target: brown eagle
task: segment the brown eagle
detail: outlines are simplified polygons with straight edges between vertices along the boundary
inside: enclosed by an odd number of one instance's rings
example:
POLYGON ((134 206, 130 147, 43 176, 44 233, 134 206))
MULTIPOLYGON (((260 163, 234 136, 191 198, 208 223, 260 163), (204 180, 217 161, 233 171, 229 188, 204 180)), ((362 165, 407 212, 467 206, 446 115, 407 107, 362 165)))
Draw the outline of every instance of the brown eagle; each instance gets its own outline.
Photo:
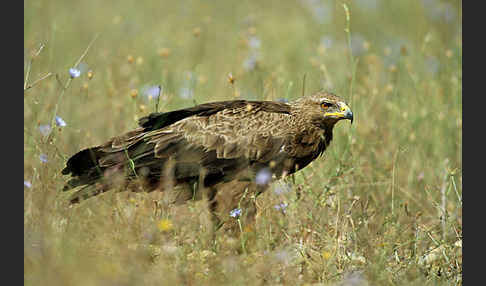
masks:
POLYGON ((207 103, 188 108, 162 113, 153 113, 139 120, 139 127, 134 130, 113 138, 102 145, 85 149, 71 156, 61 174, 71 174, 72 178, 67 183, 63 190, 69 190, 75 187, 85 186, 72 195, 70 202, 74 203, 116 187, 134 190, 134 181, 142 191, 162 191, 165 200, 177 204, 193 199, 207 198, 211 212, 218 218, 228 217, 231 210, 241 208, 249 215, 255 215, 254 198, 266 189, 271 181, 293 173, 305 167, 323 153, 331 141, 334 125, 341 119, 353 120, 353 113, 344 101, 332 93, 319 92, 288 103, 281 102, 236 100, 207 103))

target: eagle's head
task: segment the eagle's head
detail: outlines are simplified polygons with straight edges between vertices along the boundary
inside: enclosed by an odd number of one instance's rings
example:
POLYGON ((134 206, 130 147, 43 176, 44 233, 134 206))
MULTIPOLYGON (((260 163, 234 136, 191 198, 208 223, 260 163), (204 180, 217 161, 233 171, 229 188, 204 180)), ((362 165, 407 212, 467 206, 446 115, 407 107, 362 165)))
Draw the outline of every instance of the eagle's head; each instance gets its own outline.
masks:
POLYGON ((353 123, 353 113, 346 103, 340 98, 332 93, 324 92, 318 92, 311 95, 302 97, 295 101, 295 107, 294 112, 299 114, 314 124, 323 129, 331 129, 339 120, 348 119, 353 123))

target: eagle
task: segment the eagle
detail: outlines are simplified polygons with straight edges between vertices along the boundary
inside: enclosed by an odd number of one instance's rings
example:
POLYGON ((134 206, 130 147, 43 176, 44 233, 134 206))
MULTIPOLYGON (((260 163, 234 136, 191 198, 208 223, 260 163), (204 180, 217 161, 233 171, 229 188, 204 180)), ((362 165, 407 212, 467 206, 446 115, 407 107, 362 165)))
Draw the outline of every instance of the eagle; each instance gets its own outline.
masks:
POLYGON ((192 107, 173 111, 152 113, 139 119, 138 128, 110 139, 104 144, 79 151, 68 159, 62 174, 71 176, 63 191, 81 187, 70 196, 70 203, 76 203, 116 187, 122 190, 161 191, 165 201, 171 204, 179 204, 192 200, 206 198, 210 211, 219 223, 234 210, 244 210, 249 218, 256 215, 255 198, 267 189, 272 181, 284 177, 304 168, 324 153, 333 138, 333 128, 338 121, 345 119, 353 121, 353 113, 344 100, 332 93, 320 91, 313 94, 301 97, 291 102, 236 100, 205 103, 192 107))

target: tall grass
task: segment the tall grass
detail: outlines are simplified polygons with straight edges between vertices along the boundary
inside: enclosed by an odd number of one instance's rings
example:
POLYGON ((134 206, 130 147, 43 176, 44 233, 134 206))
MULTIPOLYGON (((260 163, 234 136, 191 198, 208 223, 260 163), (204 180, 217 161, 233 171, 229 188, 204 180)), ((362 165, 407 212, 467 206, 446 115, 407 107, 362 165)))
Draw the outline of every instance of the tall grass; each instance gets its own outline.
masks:
POLYGON ((126 1, 118 3, 103 1, 51 1, 26 1, 24 12, 24 278, 25 285, 166 285, 190 284, 221 285, 301 284, 345 285, 462 284, 462 6, 454 1, 229 1, 126 1), (254 226, 241 226, 243 236, 235 237, 222 231, 213 235, 210 217, 205 202, 198 201, 175 207, 159 202, 157 194, 109 192, 71 208, 66 200, 69 194, 61 192, 66 179, 60 173, 67 158, 80 149, 102 143, 111 137, 136 127, 137 119, 155 110, 166 111, 209 101, 238 98, 265 100, 294 99, 301 96, 305 74, 305 94, 324 88, 346 98, 356 116, 353 125, 339 123, 334 130, 334 139, 326 154, 288 180, 275 183, 272 190, 257 198, 259 213, 254 226), (159 101, 149 98, 147 90, 159 84, 162 88, 159 101), (68 69, 79 67, 81 76, 73 78, 68 69), (56 116, 61 117, 67 126, 57 125, 56 116))

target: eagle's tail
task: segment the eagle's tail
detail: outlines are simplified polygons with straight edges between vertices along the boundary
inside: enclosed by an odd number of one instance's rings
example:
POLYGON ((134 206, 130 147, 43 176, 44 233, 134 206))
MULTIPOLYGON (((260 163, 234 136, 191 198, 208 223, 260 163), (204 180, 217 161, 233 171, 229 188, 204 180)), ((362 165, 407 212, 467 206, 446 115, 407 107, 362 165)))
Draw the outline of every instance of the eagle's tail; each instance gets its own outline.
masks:
POLYGON ((64 175, 70 174, 73 178, 68 181, 64 187, 63 192, 82 185, 92 184, 101 178, 102 173, 97 163, 102 154, 101 150, 99 150, 99 147, 95 147, 82 150, 74 155, 67 161, 66 166, 62 171, 64 175))
POLYGON ((126 186, 132 180, 139 178, 145 178, 146 175, 153 175, 153 172, 160 173, 161 163, 164 160, 154 160, 153 149, 153 145, 140 141, 126 149, 120 148, 110 148, 104 145, 112 145, 111 143, 100 146, 85 149, 75 154, 67 160, 66 167, 62 170, 62 174, 66 175, 70 174, 71 178, 64 186, 63 191, 68 191, 77 187, 82 187, 74 192, 70 199, 71 203, 75 203, 106 191, 115 186, 126 186))
POLYGON ((70 196, 69 200, 71 204, 79 203, 82 200, 84 200, 97 195, 107 190, 105 189, 104 189, 99 185, 94 184, 90 184, 86 186, 75 192, 70 196))
MULTIPOLYGON (((99 162, 104 159, 107 155, 106 153, 100 150, 100 147, 92 147, 81 151, 72 156, 66 163, 66 167, 62 170, 62 174, 66 175, 71 174, 72 178, 64 185, 63 191, 68 191, 80 186, 83 186, 71 195, 69 199, 71 203, 77 203, 88 198, 99 194, 108 190, 111 186, 110 181, 105 178, 108 167, 100 166, 99 162)), ((111 173, 116 174, 120 173, 120 164, 109 167, 111 173)))

